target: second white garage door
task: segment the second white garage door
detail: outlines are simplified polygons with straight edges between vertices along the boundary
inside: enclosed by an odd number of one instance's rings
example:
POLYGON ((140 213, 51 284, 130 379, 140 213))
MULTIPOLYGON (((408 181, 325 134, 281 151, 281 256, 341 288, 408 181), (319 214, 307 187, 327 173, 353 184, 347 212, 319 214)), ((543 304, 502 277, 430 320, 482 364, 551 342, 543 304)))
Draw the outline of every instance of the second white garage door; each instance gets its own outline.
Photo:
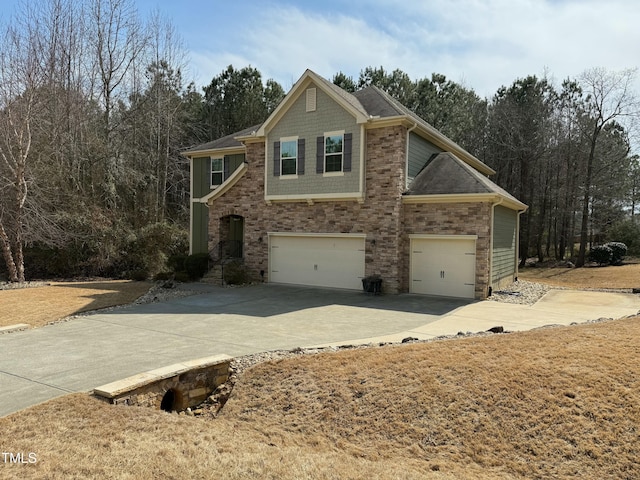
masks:
POLYGON ((299 235, 272 233, 269 237, 269 250, 270 282, 350 289, 361 289, 365 268, 365 235, 338 235, 334 236, 326 234, 312 235, 299 235))
POLYGON ((410 240, 411 264, 410 292, 414 293, 467 298, 474 298, 475 291, 476 243, 475 237, 463 236, 435 237, 422 236, 412 236, 410 240))

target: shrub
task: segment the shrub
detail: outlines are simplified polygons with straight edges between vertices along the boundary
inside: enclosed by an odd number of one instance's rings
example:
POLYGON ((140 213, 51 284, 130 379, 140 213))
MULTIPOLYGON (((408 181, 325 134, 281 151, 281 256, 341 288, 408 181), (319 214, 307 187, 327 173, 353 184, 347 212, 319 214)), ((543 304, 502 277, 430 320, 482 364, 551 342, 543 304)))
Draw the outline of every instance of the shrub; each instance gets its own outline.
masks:
POLYGON ((137 281, 144 281, 148 279, 149 275, 147 271, 143 269, 139 269, 129 272, 129 273, 128 277, 132 280, 137 281))
POLYGON ((166 281, 174 278, 174 273, 167 271, 163 271, 158 273, 154 276, 154 280, 157 281, 166 281))
POLYGON ((597 263, 602 266, 610 264, 613 257, 613 252, 611 248, 605 245, 600 245, 592 248, 589 253, 589 260, 597 263))
POLYGON ((173 255, 168 258, 167 263, 168 268, 175 273, 180 272, 185 272, 185 262, 188 255, 173 255))
POLYGON ((145 226, 129 235, 122 248, 124 252, 121 261, 124 267, 133 270, 145 270, 152 276, 165 269, 168 257, 177 256, 188 248, 187 234, 180 227, 167 223, 156 223, 145 226))
POLYGON ((185 260, 184 264, 185 270, 187 274, 191 280, 196 280, 201 278, 205 275, 209 268, 209 257, 208 253, 199 253, 197 254, 189 255, 185 260))
POLYGON ((610 261, 611 265, 620 265, 627 253, 627 247, 624 243, 620 242, 608 242, 605 246, 609 247, 612 251, 612 257, 610 261))
POLYGON ((223 277, 226 284, 233 285, 240 285, 248 283, 249 279, 248 273, 245 267, 241 263, 237 262, 231 262, 224 266, 224 273, 223 277))
POLYGON ((185 283, 190 281, 191 279, 187 273, 185 272, 176 272, 174 276, 174 281, 185 283))
POLYGON ((617 242, 621 242, 625 244, 628 249, 627 254, 630 255, 640 255, 640 224, 634 220, 628 219, 614 225, 609 232, 609 237, 617 242))

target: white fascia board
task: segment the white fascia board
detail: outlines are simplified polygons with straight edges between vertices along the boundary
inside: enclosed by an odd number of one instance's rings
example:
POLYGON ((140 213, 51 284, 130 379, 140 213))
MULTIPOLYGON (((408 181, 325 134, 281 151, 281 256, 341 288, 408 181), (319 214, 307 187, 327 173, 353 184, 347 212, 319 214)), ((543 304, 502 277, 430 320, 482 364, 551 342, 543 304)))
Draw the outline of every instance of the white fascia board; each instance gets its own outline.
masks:
POLYGON ((413 240, 414 239, 436 239, 457 240, 475 240, 479 239, 477 235, 463 235, 431 234, 421 234, 409 234, 409 239, 413 240))
POLYGON ((345 99, 330 88, 325 85, 326 81, 310 70, 307 70, 291 89, 280 104, 276 108, 258 130, 255 134, 256 137, 264 137, 269 130, 271 125, 279 120, 306 89, 312 83, 352 115, 356 119, 356 123, 366 123, 370 118, 363 113, 359 111, 345 99))
POLYGON ((402 197, 402 204, 445 203, 463 203, 496 202, 501 201, 500 204, 513 210, 523 211, 529 208, 523 203, 496 193, 479 193, 477 194, 448 194, 426 195, 406 195, 402 197))
POLYGON ((246 153, 244 146, 240 147, 230 147, 189 152, 181 154, 189 159, 207 157, 212 157, 219 158, 220 156, 246 153))
POLYGON ((359 238, 366 239, 367 235, 366 233, 338 233, 324 232, 320 233, 308 232, 267 232, 267 237, 312 237, 335 238, 359 238))
POLYGON ((248 168, 246 161, 241 166, 236 169, 224 182, 215 189, 205 196, 200 198, 198 202, 207 204, 216 199, 228 191, 244 174, 248 168))
POLYGON ((267 203, 278 202, 304 202, 311 203, 315 202, 338 201, 357 201, 361 202, 364 201, 364 195, 360 192, 349 194, 332 193, 328 194, 304 194, 282 195, 265 195, 265 200, 267 203))

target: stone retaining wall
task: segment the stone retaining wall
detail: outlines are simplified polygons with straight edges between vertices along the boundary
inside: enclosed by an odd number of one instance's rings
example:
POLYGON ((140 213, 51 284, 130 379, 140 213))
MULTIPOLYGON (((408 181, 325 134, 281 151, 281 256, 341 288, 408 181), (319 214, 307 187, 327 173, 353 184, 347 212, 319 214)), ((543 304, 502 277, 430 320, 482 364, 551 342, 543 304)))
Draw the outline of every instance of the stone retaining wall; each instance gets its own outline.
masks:
POLYGON ((200 404, 220 385, 228 381, 231 357, 223 354, 176 364, 135 375, 94 389, 93 394, 105 398, 112 404, 144 406, 172 411, 180 411, 200 404))

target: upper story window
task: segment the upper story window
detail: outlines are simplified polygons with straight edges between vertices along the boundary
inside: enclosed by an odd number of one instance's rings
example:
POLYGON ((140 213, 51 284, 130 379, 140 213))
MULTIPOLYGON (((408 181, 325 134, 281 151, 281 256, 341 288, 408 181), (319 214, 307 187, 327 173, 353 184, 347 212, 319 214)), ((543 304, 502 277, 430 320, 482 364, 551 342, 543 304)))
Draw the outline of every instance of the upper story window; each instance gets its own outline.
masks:
POLYGON ((281 140, 281 175, 297 175, 297 160, 298 154, 297 150, 298 142, 296 138, 291 140, 281 140))
POLYGON ((211 187, 216 187, 222 184, 224 180, 224 158, 211 158, 211 187))
POLYGON ((325 161, 324 160, 325 167, 324 169, 325 173, 334 172, 341 172, 343 169, 343 134, 327 134, 324 139, 325 161))
POLYGON ((316 173, 321 174, 326 174, 329 176, 341 175, 345 172, 351 172, 352 168, 352 149, 353 137, 352 133, 345 133, 343 131, 325 133, 324 136, 317 137, 317 156, 316 173))
POLYGON ((305 139, 296 137, 284 137, 274 143, 273 156, 273 162, 274 176, 279 176, 282 178, 294 178, 298 175, 304 175, 305 157, 305 139))

